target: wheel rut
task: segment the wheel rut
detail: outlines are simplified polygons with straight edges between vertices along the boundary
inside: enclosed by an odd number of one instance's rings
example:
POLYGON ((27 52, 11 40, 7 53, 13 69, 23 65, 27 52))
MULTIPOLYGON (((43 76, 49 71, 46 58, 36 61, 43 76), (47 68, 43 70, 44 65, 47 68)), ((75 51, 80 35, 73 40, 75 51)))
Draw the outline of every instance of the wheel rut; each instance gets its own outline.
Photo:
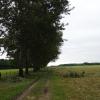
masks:
POLYGON ((39 80, 40 79, 33 81, 27 89, 25 89, 25 91, 20 95, 16 97, 17 98, 13 100, 23 100, 23 98, 27 96, 35 86, 38 82, 39 80))

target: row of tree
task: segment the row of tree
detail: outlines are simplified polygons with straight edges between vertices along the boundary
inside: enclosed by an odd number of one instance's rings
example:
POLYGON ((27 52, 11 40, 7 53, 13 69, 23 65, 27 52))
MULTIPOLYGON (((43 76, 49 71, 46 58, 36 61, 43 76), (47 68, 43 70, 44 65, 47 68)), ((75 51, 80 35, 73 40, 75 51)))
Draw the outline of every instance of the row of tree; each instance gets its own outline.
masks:
POLYGON ((100 62, 94 62, 88 63, 90 62, 86 62, 82 63, 77 63, 65 64, 61 64, 57 66, 67 66, 65 67, 69 66, 67 67, 72 66, 80 66, 93 65, 100 65, 100 62))
POLYGON ((13 69, 11 68, 16 69, 17 69, 17 66, 15 66, 15 60, 7 59, 0 59, 0 69, 13 69))
POLYGON ((33 66, 34 71, 36 71, 46 66, 50 61, 54 61, 59 56, 57 55, 61 53, 60 52, 59 48, 62 44, 63 42, 61 29, 62 31, 64 28, 64 24, 60 22, 60 19, 62 19, 62 14, 64 13, 68 14, 70 10, 69 9, 69 5, 67 0, 0 0, 0 36, 3 42, 2 41, 2 46, 3 46, 5 51, 7 52, 7 56, 16 61, 17 66, 19 66, 19 75, 23 77, 23 73, 22 68, 25 67, 26 69, 25 71, 27 75, 29 66, 33 66))

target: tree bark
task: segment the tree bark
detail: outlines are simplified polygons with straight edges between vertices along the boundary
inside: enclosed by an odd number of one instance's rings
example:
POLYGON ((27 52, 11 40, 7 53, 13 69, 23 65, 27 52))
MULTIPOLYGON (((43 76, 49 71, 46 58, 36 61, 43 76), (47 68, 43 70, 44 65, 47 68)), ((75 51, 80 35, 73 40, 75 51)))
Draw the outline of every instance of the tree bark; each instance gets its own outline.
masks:
POLYGON ((40 67, 33 67, 33 71, 36 72, 40 70, 40 67))
POLYGON ((24 77, 23 68, 19 68, 19 75, 20 77, 24 77))
POLYGON ((28 75, 29 75, 29 70, 27 66, 25 69, 25 74, 28 75))

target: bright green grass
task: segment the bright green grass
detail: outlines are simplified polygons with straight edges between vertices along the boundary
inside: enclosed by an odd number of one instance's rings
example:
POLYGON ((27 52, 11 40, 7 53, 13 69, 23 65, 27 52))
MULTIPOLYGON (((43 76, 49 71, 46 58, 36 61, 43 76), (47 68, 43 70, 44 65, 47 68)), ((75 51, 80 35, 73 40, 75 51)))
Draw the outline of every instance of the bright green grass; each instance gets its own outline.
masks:
POLYGON ((15 72, 19 70, 17 69, 8 69, 6 70, 0 70, 0 71, 2 74, 8 72, 6 73, 15 72))
POLYGON ((8 69, 6 70, 0 70, 1 76, 1 78, 5 78, 6 79, 10 77, 18 75, 18 69, 8 69))
POLYGON ((19 82, 0 82, 0 100, 10 100, 15 96, 20 93, 26 88, 28 84, 30 84, 33 79, 23 79, 19 82))
POLYGON ((54 76, 51 78, 50 85, 51 99, 52 100, 65 100, 66 98, 65 86, 64 85, 62 82, 62 79, 61 78, 57 76, 54 76))
MULTIPOLYGON (((1 71, 0 69, 1 77, 2 78, 6 78, 6 79, 10 77, 17 76, 18 76, 18 73, 19 69, 6 69, 4 70, 3 68, 1 71)), ((32 72, 32 69, 30 67, 29 71, 32 72)), ((25 71, 25 69, 22 70, 25 71)), ((25 74, 25 73, 24 72, 24 74, 25 74)))
MULTIPOLYGON (((28 76, 23 78, 17 77, 19 76, 8 77, 5 79, 6 78, 1 78, 0 81, 0 100, 12 100, 12 98, 13 98, 20 94, 24 91, 24 89, 28 87, 28 86, 32 81, 37 80, 40 76, 40 74, 39 73, 35 73, 30 76, 28 76)), ((7 72, 10 76, 10 73, 15 73, 19 70, 1 70, 1 72, 3 75, 7 72)))

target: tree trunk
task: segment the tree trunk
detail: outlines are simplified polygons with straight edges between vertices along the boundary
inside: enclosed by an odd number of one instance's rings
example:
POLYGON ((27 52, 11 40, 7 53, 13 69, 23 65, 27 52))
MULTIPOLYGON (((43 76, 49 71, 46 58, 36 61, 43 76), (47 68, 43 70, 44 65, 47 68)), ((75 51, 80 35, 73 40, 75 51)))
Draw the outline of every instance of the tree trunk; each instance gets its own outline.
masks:
POLYGON ((34 67, 33 70, 35 72, 39 71, 40 69, 40 67, 34 67))
POLYGON ((24 77, 23 68, 19 68, 19 75, 20 77, 24 77))
POLYGON ((25 74, 28 75, 29 75, 29 71, 27 66, 25 69, 25 74))
POLYGON ((26 62, 24 63, 26 63, 25 67, 26 65, 25 70, 25 74, 28 75, 29 75, 29 70, 28 66, 30 66, 30 59, 29 55, 30 57, 29 49, 27 49, 26 56, 26 62))
POLYGON ((19 62, 18 60, 19 68, 19 75, 20 77, 24 77, 23 65, 22 54, 22 50, 20 48, 19 55, 19 62))

